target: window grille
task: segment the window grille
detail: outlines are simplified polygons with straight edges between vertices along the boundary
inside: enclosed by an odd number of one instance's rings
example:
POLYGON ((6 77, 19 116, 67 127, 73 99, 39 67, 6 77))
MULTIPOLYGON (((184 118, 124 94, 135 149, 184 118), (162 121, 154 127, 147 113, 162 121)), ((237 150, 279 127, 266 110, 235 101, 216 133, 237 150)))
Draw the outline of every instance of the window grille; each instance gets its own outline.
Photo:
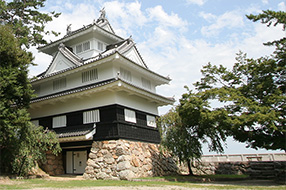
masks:
POLYGON ((83 51, 82 44, 80 44, 76 46, 76 52, 77 54, 82 52, 83 51))
POLYGON ((97 80, 98 78, 98 76, 97 69, 93 69, 88 71, 82 72, 82 81, 83 83, 86 82, 94 80, 97 80))
POLYGON ((156 118, 153 116, 147 115, 147 126, 154 127, 156 127, 156 118))
POLYGON ((53 90, 56 90, 61 89, 66 87, 66 78, 63 78, 53 81, 53 90))
POLYGON ((142 84, 143 87, 151 90, 151 84, 150 80, 144 79, 146 78, 141 78, 142 84))
POLYGON ((135 111, 127 109, 124 109, 125 119, 125 121, 132 122, 132 123, 136 123, 136 116, 135 111))
POLYGON ((83 51, 86 51, 90 49, 90 41, 83 43, 83 51))
POLYGON ((104 47, 103 49, 103 43, 102 42, 98 42, 97 44, 98 46, 98 50, 103 51, 104 47))
POLYGON ((66 115, 61 116, 53 117, 53 128, 64 127, 66 126, 66 115))
POLYGON ((120 77, 128 81, 132 82, 132 79, 131 72, 122 68, 120 68, 120 77))
POLYGON ((39 85, 35 86, 34 86, 33 90, 34 88, 34 94, 35 94, 39 95, 41 90, 41 86, 39 85))
POLYGON ((90 110, 92 111, 87 111, 83 112, 83 122, 84 124, 91 123, 100 122, 100 117, 99 110, 90 110))

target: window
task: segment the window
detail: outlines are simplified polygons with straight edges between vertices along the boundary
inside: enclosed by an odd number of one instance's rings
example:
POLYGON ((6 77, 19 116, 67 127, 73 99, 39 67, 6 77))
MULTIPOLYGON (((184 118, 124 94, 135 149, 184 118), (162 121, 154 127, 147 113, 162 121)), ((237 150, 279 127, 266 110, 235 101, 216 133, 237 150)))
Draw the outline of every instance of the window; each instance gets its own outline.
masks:
POLYGON ((82 83, 98 79, 98 76, 97 69, 93 69, 88 71, 82 72, 82 83))
POLYGON ((147 126, 154 127, 156 127, 156 118, 153 116, 147 115, 147 126))
POLYGON ((85 51, 90 50, 91 46, 90 45, 90 41, 86 41, 88 42, 85 42, 81 44, 76 45, 76 49, 75 47, 76 51, 76 54, 78 54, 85 51))
POLYGON ((90 110, 92 111, 87 111, 83 112, 83 122, 84 124, 91 123, 99 122, 100 120, 99 110, 90 110))
POLYGON ((82 52, 83 51, 82 46, 82 44, 80 44, 76 46, 76 52, 77 54, 82 52))
POLYGON ((34 86, 34 94, 38 94, 36 95, 40 94, 41 87, 40 89, 40 87, 42 86, 38 85, 36 86, 34 86))
POLYGON ((103 49, 103 43, 102 42, 98 42, 97 44, 98 46, 98 50, 103 51, 104 47, 103 49))
POLYGON ((53 128, 64 127, 66 126, 66 116, 65 115, 61 116, 53 117, 53 128))
POLYGON ((56 90, 61 89, 66 87, 66 78, 63 78, 53 81, 53 90, 56 90))
POLYGON ((150 80, 144 79, 146 78, 141 78, 142 82, 142 85, 143 87, 151 90, 151 84, 150 80))
POLYGON ((126 80, 131 82, 132 81, 131 72, 126 70, 122 68, 120 68, 120 77, 126 80))
POLYGON ((31 124, 32 122, 35 126, 39 126, 39 120, 31 120, 31 124))
POLYGON ((83 43, 83 51, 86 51, 90 49, 90 41, 83 43))
POLYGON ((127 109, 124 109, 125 119, 125 121, 132 122, 132 123, 136 123, 136 116, 135 111, 127 109))

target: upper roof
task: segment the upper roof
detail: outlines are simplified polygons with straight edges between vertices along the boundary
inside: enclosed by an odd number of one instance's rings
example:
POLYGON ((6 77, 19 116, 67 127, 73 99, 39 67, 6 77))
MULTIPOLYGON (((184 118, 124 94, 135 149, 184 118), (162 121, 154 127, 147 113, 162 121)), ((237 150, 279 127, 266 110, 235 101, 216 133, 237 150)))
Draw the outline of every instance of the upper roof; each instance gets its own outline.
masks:
POLYGON ((38 47, 38 50, 44 53, 46 53, 50 55, 54 52, 56 47, 57 47, 62 43, 69 41, 80 36, 85 35, 89 33, 97 32, 106 37, 118 42, 124 40, 123 38, 115 34, 115 33, 108 20, 105 16, 105 11, 103 12, 97 20, 93 20, 93 23, 83 27, 74 31, 71 30, 71 24, 68 25, 66 31, 66 35, 59 39, 55 41, 49 43, 43 46, 38 47))

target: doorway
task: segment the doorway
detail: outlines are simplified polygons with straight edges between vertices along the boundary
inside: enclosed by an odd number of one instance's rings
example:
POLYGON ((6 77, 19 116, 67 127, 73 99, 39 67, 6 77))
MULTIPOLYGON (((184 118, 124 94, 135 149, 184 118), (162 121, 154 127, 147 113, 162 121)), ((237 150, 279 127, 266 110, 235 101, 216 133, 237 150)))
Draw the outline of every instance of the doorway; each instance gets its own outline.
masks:
POLYGON ((85 171, 86 164, 87 158, 87 151, 85 150, 83 151, 67 151, 66 154, 66 173, 69 174, 83 174, 85 171))

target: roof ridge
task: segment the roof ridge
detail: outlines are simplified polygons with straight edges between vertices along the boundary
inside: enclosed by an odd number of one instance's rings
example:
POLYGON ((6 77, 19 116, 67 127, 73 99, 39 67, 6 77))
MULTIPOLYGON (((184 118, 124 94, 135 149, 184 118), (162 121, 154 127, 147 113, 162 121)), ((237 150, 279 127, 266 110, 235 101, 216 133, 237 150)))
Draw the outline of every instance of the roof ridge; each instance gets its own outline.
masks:
POLYGON ((81 58, 75 54, 66 46, 62 43, 59 46, 58 50, 59 48, 59 50, 64 56, 75 64, 77 65, 81 65, 83 61, 82 58, 81 58))

